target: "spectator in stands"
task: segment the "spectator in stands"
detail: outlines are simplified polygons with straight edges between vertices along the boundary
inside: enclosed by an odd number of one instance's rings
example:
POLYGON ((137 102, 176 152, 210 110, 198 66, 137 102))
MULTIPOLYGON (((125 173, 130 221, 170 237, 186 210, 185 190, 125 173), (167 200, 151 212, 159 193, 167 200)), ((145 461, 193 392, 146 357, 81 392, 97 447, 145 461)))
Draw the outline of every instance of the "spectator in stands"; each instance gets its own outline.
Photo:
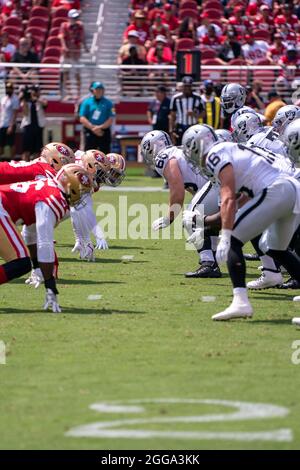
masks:
POLYGON ((184 18, 179 27, 178 34, 178 39, 185 38, 193 39, 196 44, 197 40, 197 30, 196 25, 194 19, 190 17, 185 17, 187 18, 184 18))
POLYGON ((51 11, 55 12, 58 8, 63 8, 69 11, 69 10, 73 9, 80 10, 80 0, 52 0, 51 11))
MULTIPOLYGON (((123 59, 122 64, 123 65, 145 65, 145 61, 139 58, 137 48, 137 46, 133 45, 129 47, 129 56, 123 59)), ((129 73, 132 74, 132 71, 129 73)), ((127 71, 122 71, 125 72, 127 71)))
POLYGON ((262 112, 265 108, 265 105, 263 99, 261 95, 262 89, 262 82, 258 81, 254 81, 252 85, 252 87, 246 87, 247 91, 247 96, 246 100, 245 105, 250 107, 254 109, 254 110, 258 112, 262 112))
POLYGON ((273 63, 271 64, 277 65, 279 60, 281 56, 283 56, 286 49, 286 45, 283 43, 281 34, 277 33, 274 36, 274 40, 273 44, 269 47, 267 54, 267 58, 273 63))
POLYGON ((164 131, 168 133, 169 131, 169 122, 170 104, 170 100, 167 95, 167 90, 165 86, 161 85, 157 87, 155 94, 155 98, 149 105, 147 113, 148 123, 152 126, 153 130, 159 130, 164 131))
POLYGON ((34 158, 38 156, 43 146, 43 131, 45 124, 45 110, 48 104, 47 100, 40 95, 40 90, 37 84, 22 90, 20 94, 20 100, 23 113, 23 118, 21 122, 21 128, 23 131, 23 137, 22 146, 23 154, 22 156, 23 160, 28 161, 33 157, 34 158))
POLYGON ((242 46, 242 50, 244 57, 246 61, 249 65, 254 65, 258 63, 260 61, 267 58, 268 46, 267 42, 260 40, 256 40, 250 35, 246 35, 245 37, 246 43, 242 46))
POLYGON ((273 90, 269 92, 268 97, 269 102, 267 106, 266 107, 264 115, 267 122, 265 123, 270 126, 278 110, 282 107, 286 105, 287 104, 283 101, 275 90, 273 90))
POLYGON ((93 96, 86 98, 82 103, 79 110, 80 122, 82 123, 84 131, 85 151, 92 149, 98 149, 102 151, 106 154, 110 152, 111 140, 111 127, 113 123, 113 119, 115 115, 113 107, 113 103, 104 96, 104 85, 100 82, 97 81, 92 83, 90 90, 93 96))
POLYGON ((150 28, 150 39, 153 40, 159 35, 165 36, 169 44, 172 44, 172 41, 170 33, 169 26, 165 23, 163 22, 162 15, 161 13, 157 13, 154 18, 154 22, 150 28))
POLYGON ((173 60, 173 56, 171 48, 167 45, 167 41, 165 37, 160 35, 156 37, 155 42, 155 46, 150 48, 147 55, 147 61, 149 65, 165 64, 164 65, 172 64, 173 60))
POLYGON ((275 20, 275 24, 279 24, 284 22, 289 28, 290 29, 295 29, 298 25, 299 27, 299 22, 298 18, 294 13, 294 8, 293 4, 286 3, 283 7, 282 12, 282 14, 278 15, 275 20))
POLYGON ((210 80, 205 80, 203 83, 201 98, 204 108, 205 112, 204 117, 199 119, 199 123, 204 123, 209 125, 216 129, 223 127, 223 120, 221 116, 221 109, 220 98, 215 96, 214 89, 214 83, 210 80))
POLYGON ((130 47, 135 46, 136 46, 139 59, 145 62, 146 58, 146 50, 144 46, 140 44, 139 43, 139 35, 137 31, 133 30, 128 32, 128 39, 127 43, 123 44, 119 50, 118 63, 121 64, 123 60, 129 57, 129 51, 130 47))
MULTIPOLYGON (((227 31, 225 39, 220 49, 219 56, 219 58, 225 62, 229 62, 231 60, 239 58, 243 58, 241 45, 240 44, 237 40, 237 35, 235 29, 227 31)), ((235 27, 230 27, 233 28, 235 27)))
POLYGON ((4 147, 7 146, 9 147, 9 156, 11 160, 14 157, 15 153, 15 140, 16 122, 19 106, 19 100, 17 96, 14 92, 14 85, 10 82, 6 82, 5 87, 5 95, 1 97, 0 104, 0 156, 2 159, 4 147))
POLYGON ((150 24, 153 23, 154 20, 156 15, 162 13, 162 6, 163 8, 162 0, 155 0, 154 2, 149 4, 149 1, 148 4, 148 10, 147 19, 150 24))
POLYGON ((279 77, 276 81, 276 83, 280 82, 285 84, 286 89, 288 89, 293 81, 300 76, 300 57, 296 45, 290 44, 287 48, 285 52, 280 58, 278 62, 282 69, 279 77), (290 69, 289 66, 296 66, 296 69, 290 69))
MULTIPOLYGON (((80 12, 75 9, 71 9, 68 13, 68 21, 62 23, 61 25, 59 37, 61 42, 62 50, 61 62, 64 64, 70 64, 75 65, 79 63, 81 56, 81 50, 83 46, 87 53, 89 50, 86 43, 84 27, 81 21, 79 21, 80 12)), ((75 73, 77 85, 77 99, 80 95, 81 82, 79 69, 75 73)), ((65 90, 68 90, 69 80, 69 72, 65 71, 63 75, 65 90)), ((68 92, 65 100, 69 99, 68 92)))
POLYGON ((179 26, 179 22, 176 16, 175 17, 172 10, 172 6, 170 3, 166 3, 163 8, 164 12, 162 18, 164 22, 164 23, 168 24, 170 31, 172 35, 176 35, 179 26))
POLYGON ((133 30, 138 32, 139 38, 139 43, 147 48, 149 44, 149 32, 149 28, 146 22, 146 17, 142 10, 137 10, 134 14, 134 16, 133 23, 129 25, 125 31, 124 35, 124 39, 128 39, 128 33, 133 30))
POLYGON ((274 29, 274 18, 273 18, 271 10, 269 6, 265 4, 263 4, 262 6, 261 4, 259 11, 260 13, 255 17, 254 22, 254 26, 259 29, 273 33, 274 29))
MULTIPOLYGON (((39 63, 38 56, 34 53, 30 51, 30 44, 28 40, 24 37, 19 40, 19 48, 12 57, 11 61, 17 63, 39 63)), ((12 71, 10 72, 10 76, 11 80, 21 81, 24 83, 33 82, 37 83, 38 79, 37 69, 25 67, 14 67, 12 71)))
POLYGON ((187 76, 182 79, 183 86, 183 90, 181 93, 177 93, 172 97, 170 105, 170 123, 169 132, 175 145, 181 145, 182 138, 183 134, 187 128, 198 123, 200 117, 204 117, 204 109, 200 95, 196 93, 194 93, 192 89, 193 83, 192 77, 187 76))
POLYGON ((16 51, 16 46, 13 44, 9 42, 9 37, 7 32, 3 32, 1 35, 1 51, 4 55, 7 62, 9 62, 15 53, 16 51))
POLYGON ((42 50, 42 44, 36 40, 30 32, 26 32, 28 33, 25 33, 25 38, 28 40, 29 44, 29 48, 30 52, 35 53, 40 59, 40 55, 42 50))
POLYGON ((199 41, 208 34, 208 27, 209 25, 213 25, 215 29, 216 35, 221 38, 222 33, 222 29, 217 24, 213 23, 211 19, 210 20, 209 15, 208 13, 204 11, 201 17, 201 24, 197 29, 197 37, 199 41))
POLYGON ((251 24, 249 20, 245 14, 245 10, 244 6, 239 5, 234 7, 233 14, 229 19, 228 22, 235 27, 237 31, 240 36, 244 36, 247 30, 251 29, 251 24))
POLYGON ((216 33, 215 29, 213 25, 209 25, 208 27, 208 31, 207 35, 202 38, 201 41, 201 45, 208 47, 215 50, 216 52, 220 51, 221 47, 221 39, 216 33))
POLYGON ((7 68, 3 66, 1 66, 1 63, 7 62, 6 58, 5 57, 4 53, 0 52, 0 80, 5 80, 7 76, 7 68))

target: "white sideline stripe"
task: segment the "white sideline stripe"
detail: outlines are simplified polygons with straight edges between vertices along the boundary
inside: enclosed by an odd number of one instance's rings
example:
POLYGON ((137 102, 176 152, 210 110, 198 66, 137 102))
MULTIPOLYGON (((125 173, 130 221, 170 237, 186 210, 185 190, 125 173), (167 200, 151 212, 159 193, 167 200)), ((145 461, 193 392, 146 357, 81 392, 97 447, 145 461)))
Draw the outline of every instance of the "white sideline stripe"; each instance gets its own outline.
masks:
POLYGON ((90 407, 89 408, 95 411, 106 413, 141 413, 145 411, 145 408, 140 406, 127 406, 129 405, 124 406, 120 405, 113 405, 105 403, 98 403, 100 404, 96 404, 90 405, 90 407))
POLYGON ((160 187, 150 187, 152 186, 146 187, 123 186, 117 187, 113 187, 105 186, 101 188, 101 191, 124 192, 166 192, 170 191, 167 189, 163 189, 160 187))

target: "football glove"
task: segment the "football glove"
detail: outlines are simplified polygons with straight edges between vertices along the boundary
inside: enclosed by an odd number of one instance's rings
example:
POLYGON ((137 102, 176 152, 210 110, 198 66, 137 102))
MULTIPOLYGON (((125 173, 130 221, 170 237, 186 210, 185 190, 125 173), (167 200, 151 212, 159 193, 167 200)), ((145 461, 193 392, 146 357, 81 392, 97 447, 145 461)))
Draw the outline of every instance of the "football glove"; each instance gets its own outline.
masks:
POLYGON ((155 231, 157 231, 164 228, 168 227, 171 223, 169 218, 167 217, 162 217, 154 221, 152 225, 152 229, 155 231))
POLYGON ((35 268, 37 269, 32 269, 31 273, 29 278, 25 280, 25 284, 32 286, 34 286, 34 288, 38 288, 40 285, 44 280, 43 275, 40 268, 35 268))
POLYGON ((61 309, 58 303, 57 297, 55 293, 49 288, 46 289, 46 294, 44 306, 44 310, 46 310, 51 309, 53 313, 60 313, 61 311, 61 309))
POLYGON ((218 264, 226 263, 228 259, 228 254, 230 249, 231 243, 231 239, 232 231, 228 229, 222 229, 221 234, 216 253, 216 260, 218 264))
POLYGON ((89 242, 84 245, 84 248, 82 252, 80 252, 80 259, 85 260, 89 262, 95 262, 94 247, 92 243, 93 242, 89 242))
POLYGON ((199 250, 202 248, 204 241, 204 229, 202 228, 196 228, 190 236, 188 237, 187 242, 194 245, 197 250, 199 250))
POLYGON ((95 248, 99 250, 105 250, 109 249, 109 247, 106 240, 104 239, 106 238, 97 238, 96 240, 96 244, 95 248))

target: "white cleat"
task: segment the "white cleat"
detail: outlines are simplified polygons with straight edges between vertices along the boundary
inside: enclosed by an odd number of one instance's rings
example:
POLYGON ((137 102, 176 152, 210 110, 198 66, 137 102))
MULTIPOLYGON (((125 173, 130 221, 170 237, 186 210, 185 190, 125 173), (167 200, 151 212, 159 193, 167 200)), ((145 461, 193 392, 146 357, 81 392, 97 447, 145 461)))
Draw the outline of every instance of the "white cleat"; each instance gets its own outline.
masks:
POLYGON ((296 317, 292 319, 292 323, 293 325, 300 326, 300 317, 296 317))
POLYGON ((222 312, 219 313, 212 316, 212 320, 224 321, 236 318, 250 318, 252 317, 253 311, 252 307, 250 303, 239 303, 235 302, 237 303, 232 303, 227 309, 222 312))
POLYGON ((275 287, 282 284, 283 282, 283 277, 281 273, 276 273, 269 271, 265 270, 257 280, 251 281, 247 283, 247 288, 255 290, 259 290, 264 289, 275 287))
POLYGON ((300 296, 295 296, 293 299, 293 301, 298 302, 300 302, 300 296))

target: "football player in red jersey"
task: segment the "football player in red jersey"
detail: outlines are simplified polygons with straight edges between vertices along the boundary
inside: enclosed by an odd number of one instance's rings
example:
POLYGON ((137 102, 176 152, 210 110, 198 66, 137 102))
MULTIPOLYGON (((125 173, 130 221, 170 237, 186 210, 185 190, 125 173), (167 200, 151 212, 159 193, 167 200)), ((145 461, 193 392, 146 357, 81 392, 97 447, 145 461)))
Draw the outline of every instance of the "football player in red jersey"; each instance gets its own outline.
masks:
POLYGON ((80 166, 73 164, 68 164, 61 169, 53 180, 48 179, 26 182, 19 182, 9 185, 0 186, 0 255, 6 262, 0 266, 0 285, 31 271, 31 263, 28 251, 16 227, 18 223, 25 223, 25 242, 32 247, 36 245, 37 260, 43 275, 46 291, 45 310, 51 308, 53 312, 57 313, 61 311, 56 297, 58 293, 53 273, 55 259, 53 241, 54 227, 68 215, 70 206, 76 206, 84 195, 92 191, 92 181, 88 173, 80 166))
POLYGON ((19 182, 28 181, 44 178, 53 178, 63 165, 75 162, 74 152, 66 145, 62 143, 49 143, 42 149, 40 157, 30 162, 21 161, 21 162, 16 161, 4 162, 0 162, 0 185, 10 184, 19 182))

